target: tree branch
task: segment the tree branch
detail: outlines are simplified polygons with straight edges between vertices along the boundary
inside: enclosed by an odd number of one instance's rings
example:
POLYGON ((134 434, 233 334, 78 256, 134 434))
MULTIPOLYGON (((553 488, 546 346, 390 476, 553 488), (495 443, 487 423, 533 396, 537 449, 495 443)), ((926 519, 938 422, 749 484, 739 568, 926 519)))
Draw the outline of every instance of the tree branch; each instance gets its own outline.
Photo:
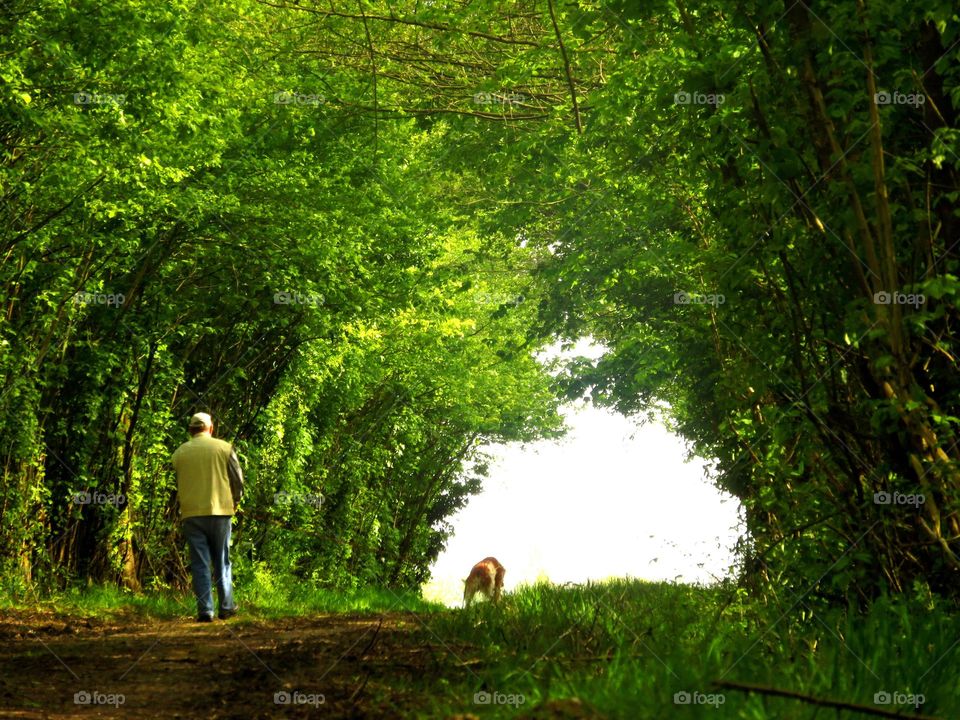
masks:
POLYGON ((564 68, 572 101, 575 122, 578 134, 582 134, 583 132, 575 85, 572 76, 569 59, 565 48, 557 21, 554 7, 553 0, 548 0, 548 7, 552 23, 564 64, 564 68))
POLYGON ((872 706, 825 698, 819 698, 809 695, 793 691, 753 684, 724 681, 717 681, 712 684, 716 687, 764 695, 782 697, 797 700, 819 706, 859 712, 863 714, 872 715, 879 717, 918 720, 942 720, 936 717, 916 714, 912 715, 905 715, 899 710, 894 711, 872 706))

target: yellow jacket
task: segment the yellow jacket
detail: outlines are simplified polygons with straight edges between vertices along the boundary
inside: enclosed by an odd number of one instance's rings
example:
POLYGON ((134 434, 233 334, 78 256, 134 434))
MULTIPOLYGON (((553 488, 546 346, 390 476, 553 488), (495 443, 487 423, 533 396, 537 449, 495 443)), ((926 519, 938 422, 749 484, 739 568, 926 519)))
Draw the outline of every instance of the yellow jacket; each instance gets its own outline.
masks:
POLYGON ((200 433, 181 445, 172 456, 173 466, 176 472, 181 518, 200 516, 232 516, 242 494, 242 473, 235 453, 230 443, 200 433))

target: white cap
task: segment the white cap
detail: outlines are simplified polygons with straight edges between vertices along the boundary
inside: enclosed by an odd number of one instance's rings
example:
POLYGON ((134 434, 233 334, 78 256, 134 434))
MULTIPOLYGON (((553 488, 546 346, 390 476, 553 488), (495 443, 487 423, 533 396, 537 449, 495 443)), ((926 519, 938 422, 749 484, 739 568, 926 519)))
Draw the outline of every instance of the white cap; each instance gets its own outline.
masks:
POLYGON ((205 427, 203 428, 212 427, 212 417, 207 413, 200 412, 193 415, 190 420, 189 424, 190 428, 205 427))

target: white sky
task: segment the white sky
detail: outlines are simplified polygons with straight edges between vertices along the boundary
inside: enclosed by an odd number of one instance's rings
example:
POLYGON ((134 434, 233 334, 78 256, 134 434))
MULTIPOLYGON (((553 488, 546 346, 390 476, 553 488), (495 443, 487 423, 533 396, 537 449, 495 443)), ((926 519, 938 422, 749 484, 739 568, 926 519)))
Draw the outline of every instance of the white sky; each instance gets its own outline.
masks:
MULTIPOLYGON (((683 441, 658 423, 642 425, 615 413, 579 403, 563 410, 571 431, 562 440, 498 445, 488 449, 495 458, 481 494, 471 498, 468 505, 451 519, 456 531, 432 568, 432 580, 424 586, 424 597, 454 605, 462 600, 462 582, 475 562, 493 555, 506 567, 505 590, 543 578, 558 583, 627 576, 651 580, 678 580, 707 583, 725 575, 732 562, 732 548, 740 531, 737 500, 715 488, 705 474, 705 460, 687 461, 683 441)), ((574 351, 587 355, 581 343, 574 351)))

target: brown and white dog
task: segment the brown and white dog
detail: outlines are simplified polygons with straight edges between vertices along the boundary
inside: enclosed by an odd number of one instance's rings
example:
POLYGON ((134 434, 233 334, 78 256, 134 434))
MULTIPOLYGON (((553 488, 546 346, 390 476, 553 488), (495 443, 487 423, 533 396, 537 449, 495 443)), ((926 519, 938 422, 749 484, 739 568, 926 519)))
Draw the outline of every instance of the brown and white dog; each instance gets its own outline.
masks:
POLYGON ((488 557, 475 564, 468 577, 464 582, 464 605, 468 608, 475 595, 479 592, 494 602, 498 602, 501 594, 505 569, 495 557, 488 557))

